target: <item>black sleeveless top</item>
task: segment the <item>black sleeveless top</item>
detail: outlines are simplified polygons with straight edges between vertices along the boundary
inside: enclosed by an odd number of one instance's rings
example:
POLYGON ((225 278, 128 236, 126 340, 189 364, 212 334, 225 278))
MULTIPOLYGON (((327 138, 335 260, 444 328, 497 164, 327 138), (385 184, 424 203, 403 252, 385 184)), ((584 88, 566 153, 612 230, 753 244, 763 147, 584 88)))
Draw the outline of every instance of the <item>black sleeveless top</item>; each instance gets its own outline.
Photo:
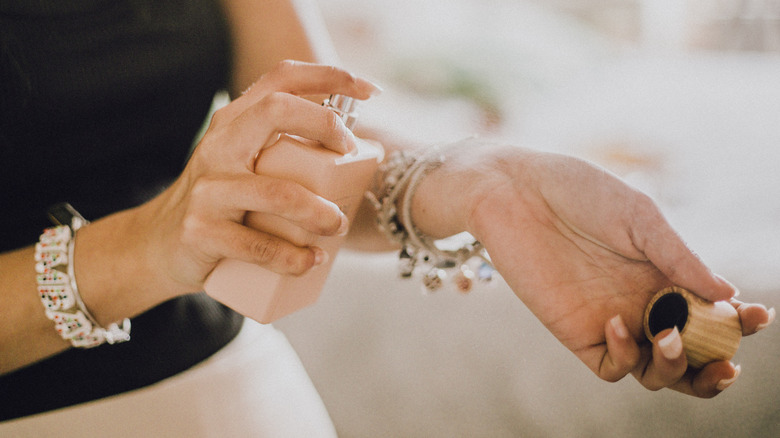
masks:
MULTIPOLYGON (((45 212, 54 203, 68 201, 89 220, 144 202, 172 181, 182 171, 194 136, 205 119, 215 92, 226 85, 229 70, 230 48, 225 16, 214 0, 0 0, 0 203, 0 252, 34 244, 43 228, 49 226, 45 212)), ((132 320, 132 341, 85 350, 74 349, 0 377, 0 421, 83 402, 149 385, 186 369, 208 357, 232 339, 240 328, 243 318, 201 293, 170 301, 132 320)))

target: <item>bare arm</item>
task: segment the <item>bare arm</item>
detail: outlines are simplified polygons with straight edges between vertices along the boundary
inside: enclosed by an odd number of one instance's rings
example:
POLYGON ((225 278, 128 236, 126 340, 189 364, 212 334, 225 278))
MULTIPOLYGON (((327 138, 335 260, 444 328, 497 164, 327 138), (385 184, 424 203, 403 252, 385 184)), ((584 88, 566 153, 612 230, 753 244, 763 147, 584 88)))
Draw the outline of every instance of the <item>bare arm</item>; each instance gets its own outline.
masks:
MULTIPOLYGON (((221 258, 244 260, 283 274, 301 274, 319 262, 318 248, 301 248, 279 238, 243 226, 244 211, 271 212, 293 221, 306 231, 319 235, 335 235, 345 220, 337 206, 294 183, 254 174, 253 161, 259 150, 277 138, 279 132, 287 132, 318 141, 325 147, 343 153, 354 147, 354 137, 331 111, 293 94, 339 93, 365 99, 372 93, 373 85, 342 70, 317 65, 287 62, 279 64, 259 80, 251 91, 218 112, 181 176, 159 196, 137 208, 123 211, 94 222, 77 232, 75 244, 75 273, 85 305, 102 325, 137 315, 173 297, 202 290, 204 280, 221 258)), ((0 373, 5 373, 65 350, 70 344, 58 338, 36 294, 34 248, 0 254, 0 373)))
MULTIPOLYGON (((75 257, 78 261, 76 271, 82 296, 104 327, 111 322, 134 316, 181 292, 169 287, 158 289, 161 285, 155 283, 156 277, 148 275, 149 267, 144 265, 146 258, 138 255, 145 236, 137 234, 140 228, 131 223, 135 216, 129 212, 108 217, 82 229, 78 234, 75 257), (166 290, 169 294, 149 293, 166 290)), ((0 294, 3 304, 0 308, 0 374, 12 370, 65 350, 71 346, 56 333, 52 322, 45 317, 42 304, 36 292, 33 246, 0 255, 0 294)))
MULTIPOLYGON (((279 132, 287 132, 318 140, 331 149, 346 151, 352 139, 342 124, 335 123, 331 112, 296 96, 345 94, 365 100, 375 89, 370 83, 336 68, 280 62, 284 59, 324 61, 327 56, 312 43, 322 36, 308 30, 318 17, 302 14, 299 2, 232 0, 224 2, 235 48, 230 93, 236 98, 254 82, 253 90, 218 112, 181 177, 167 190, 147 204, 98 220, 78 232, 75 245, 76 273, 80 291, 89 310, 103 325, 139 314, 175 296, 202 290, 202 282, 219 259, 229 257, 252 261, 277 272, 302 273, 316 262, 316 248, 299 248, 271 236, 240 226, 244 211, 271 211, 291 218, 310 231, 327 236, 336 232, 343 218, 335 205, 293 184, 254 175, 250 164, 259 149, 279 132)), ((58 337, 36 294, 33 247, 0 255, 0 373, 5 373, 67 349, 70 344, 58 337)))
MULTIPOLYGON (((714 364, 699 373, 686 373, 685 357, 667 357, 659 345, 642 342, 638 316, 647 297, 660 287, 675 282, 711 299, 730 298, 734 288, 710 272, 679 239, 648 199, 596 167, 575 159, 502 146, 491 145, 450 151, 444 165, 429 174, 421 183, 412 205, 412 217, 424 233, 440 237, 467 230, 480 239, 516 294, 563 343, 600 377, 614 381, 631 372, 648 388, 670 387, 698 396, 711 396, 720 391, 719 382, 731 380, 736 370, 726 362, 714 364)), ((273 191, 248 165, 264 143, 280 132, 294 132, 319 141, 340 151, 351 137, 318 106, 287 96, 337 92, 367 99, 373 86, 341 71, 286 63, 282 69, 270 69, 279 60, 325 61, 329 52, 311 42, 327 40, 296 7, 297 2, 236 0, 225 3, 236 47, 231 92, 234 97, 263 75, 251 91, 220 112, 179 180, 158 198, 140 208, 116 215, 82 229, 77 241, 77 274, 86 303, 103 323, 133 315, 174 295, 196 291, 219 258, 240 258, 283 272, 304 272, 316 259, 311 249, 294 247, 240 226, 244 211, 273 211, 305 224, 309 230, 326 236, 335 232, 342 220, 331 204, 274 181, 273 191), (290 196, 315 209, 296 209, 267 194, 281 191, 290 196), (167 291, 161 295, 147 296, 134 286, 141 282, 167 291), (298 76, 301 68, 313 68, 327 79, 311 85, 309 74, 298 76)), ((23 261, 33 253, 28 249, 1 256, 0 298, 15 308, 1 308, 0 342, 4 356, 16 358, 0 369, 2 373, 68 347, 44 332, 49 322, 40 314, 36 317, 32 268, 23 261), (17 333, 41 334, 22 347, 17 333)), ((372 212, 365 207, 351 234, 366 247, 382 247, 371 228, 372 212)), ((766 324, 772 315, 762 306, 739 306, 746 335, 766 324)), ((385 138, 383 143, 390 150, 408 145, 385 138)))

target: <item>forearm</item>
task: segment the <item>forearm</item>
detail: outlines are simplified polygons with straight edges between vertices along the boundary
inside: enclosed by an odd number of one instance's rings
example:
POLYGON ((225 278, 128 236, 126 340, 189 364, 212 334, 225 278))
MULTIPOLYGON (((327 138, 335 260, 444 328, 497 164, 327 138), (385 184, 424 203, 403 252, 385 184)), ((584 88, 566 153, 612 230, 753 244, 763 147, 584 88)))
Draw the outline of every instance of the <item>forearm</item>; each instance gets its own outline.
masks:
POLYGON ((44 309, 36 293, 34 247, 29 247, 0 255, 0 296, 2 300, 0 307, 0 374, 5 373, 48 356, 55 354, 68 348, 69 344, 55 332, 53 323, 45 317, 44 309))
POLYGON ((147 229, 139 222, 154 223, 150 216, 156 201, 150 203, 135 209, 120 212, 84 227, 77 234, 75 249, 75 272, 80 292, 88 308, 102 326, 139 314, 167 300, 191 291, 174 284, 158 264, 152 261, 161 259, 153 253, 159 249, 158 243, 150 240, 155 238, 141 231, 147 229))
POLYGON ((510 183, 507 171, 519 172, 526 162, 529 151, 517 147, 505 146, 476 139, 467 139, 451 145, 442 145, 439 150, 443 160, 442 164, 425 173, 411 198, 411 215, 412 221, 421 233, 436 239, 448 237, 463 232, 469 232, 476 235, 477 230, 474 226, 474 218, 482 202, 503 191, 510 183))
MULTIPOLYGON (((170 292, 154 288, 156 282, 145 267, 139 252, 143 237, 133 234, 132 213, 123 212, 92 223, 77 232, 73 262, 80 293, 86 306, 102 326, 139 314, 170 297, 170 292)), ((70 347, 70 343, 59 336, 52 321, 47 318, 36 288, 35 249, 32 246, 0 255, 0 317, 0 374, 9 372, 63 351, 70 347)))

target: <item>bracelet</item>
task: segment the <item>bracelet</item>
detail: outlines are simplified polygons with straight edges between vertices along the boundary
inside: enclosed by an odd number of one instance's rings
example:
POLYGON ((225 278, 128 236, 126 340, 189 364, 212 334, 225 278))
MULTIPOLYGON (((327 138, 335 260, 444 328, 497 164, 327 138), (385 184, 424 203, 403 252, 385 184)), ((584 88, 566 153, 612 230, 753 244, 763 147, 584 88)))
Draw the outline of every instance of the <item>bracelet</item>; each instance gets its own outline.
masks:
MULTIPOLYGON (((457 290, 465 294, 472 290, 475 278, 488 283, 493 277, 495 270, 483 245, 468 235, 468 240, 456 249, 441 249, 445 241, 437 241, 423 234, 415 227, 411 217, 412 199, 419 184, 427 173, 443 164, 446 160, 440 147, 434 147, 430 152, 416 155, 401 151, 393 152, 379 169, 384 178, 375 185, 375 192, 369 191, 366 196, 372 203, 377 213, 377 226, 390 240, 401 244, 402 249, 399 254, 399 268, 402 278, 411 278, 418 268, 424 269, 423 281, 424 291, 434 292, 444 285, 449 270, 457 267, 453 282, 457 290), (397 201, 402 200, 402 210, 398 212, 397 201), (478 265, 476 276, 474 272, 475 260, 478 265)), ((449 239, 450 243, 458 237, 465 237, 460 235, 449 239)))
POLYGON ((57 208, 69 208, 73 216, 67 225, 60 225, 44 230, 35 250, 37 290, 47 317, 55 323, 55 328, 62 338, 69 341, 74 347, 91 348, 106 343, 112 344, 128 341, 130 337, 130 319, 124 318, 121 328, 117 323, 113 323, 107 328, 102 328, 87 309, 79 293, 75 277, 74 261, 75 233, 79 228, 87 223, 71 206, 61 206, 57 208))

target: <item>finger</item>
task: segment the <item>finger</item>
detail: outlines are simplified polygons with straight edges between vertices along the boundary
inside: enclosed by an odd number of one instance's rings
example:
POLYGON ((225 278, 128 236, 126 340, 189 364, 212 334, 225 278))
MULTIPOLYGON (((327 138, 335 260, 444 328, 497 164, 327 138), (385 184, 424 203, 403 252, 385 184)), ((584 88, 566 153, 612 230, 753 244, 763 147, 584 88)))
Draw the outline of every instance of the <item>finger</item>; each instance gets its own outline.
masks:
POLYGON ((686 244, 668 223, 653 202, 649 200, 645 203, 640 203, 640 208, 638 224, 633 231, 633 240, 635 245, 673 283, 684 288, 692 291, 701 297, 713 301, 730 299, 735 295, 736 289, 729 282, 713 273, 694 252, 690 250, 686 244))
POLYGON ((246 174, 199 178, 193 189, 193 211, 233 211, 231 219, 235 222, 242 222, 245 212, 254 212, 265 213, 286 219, 306 231, 323 236, 345 234, 349 221, 336 204, 315 194, 296 182, 262 175, 246 174), (213 209, 214 205, 221 205, 221 208, 213 209))
POLYGON ((673 329, 668 329, 661 332, 654 339, 652 350, 652 357, 648 361, 644 369, 636 370, 635 376, 640 383, 648 389, 653 390, 658 390, 676 383, 683 377, 687 368, 687 360, 683 352, 682 341, 678 330, 675 326, 673 329))
POLYGON ((745 336, 753 334, 764 329, 774 322, 776 315, 776 310, 773 308, 767 310, 765 306, 761 304, 747 303, 732 299, 731 303, 737 311, 740 317, 743 333, 745 336))
POLYGON ((597 372, 600 378, 611 382, 615 382, 621 379, 637 366, 640 356, 640 351, 636 342, 631 336, 621 316, 617 315, 608 321, 605 326, 606 348, 597 372))
MULTIPOLYGON (((256 84, 258 88, 285 92, 300 95, 327 94, 343 94, 359 99, 367 99, 381 92, 381 88, 367 79, 356 76, 343 69, 333 66, 286 60, 279 63, 256 84)), ((254 93, 254 85, 246 94, 254 93)))
POLYGON ((280 274, 299 275, 320 264, 327 262, 328 254, 318 247, 298 247, 287 241, 276 236, 249 228, 239 223, 228 220, 214 220, 202 215, 189 215, 184 219, 181 241, 185 246, 195 249, 198 258, 202 257, 202 261, 210 264, 222 259, 235 259, 258 265, 280 274))
POLYGON ((282 92, 296 95, 337 94, 347 95, 359 99, 367 99, 381 92, 381 88, 368 80, 354 75, 342 69, 331 66, 286 60, 281 62, 273 69, 264 75, 256 82, 239 98, 235 100, 231 106, 236 105, 230 112, 235 116, 267 95, 272 92, 282 92))
POLYGON ((733 384, 738 378, 741 373, 741 368, 739 365, 735 366, 731 363, 727 361, 720 361, 710 363, 700 370, 691 370, 685 374, 685 376, 676 383, 670 386, 670 389, 689 395, 702 398, 711 398, 719 394, 733 384))
POLYGON ((298 247, 287 241, 276 236, 262 232, 231 222, 224 222, 220 235, 228 238, 213 239, 213 251, 229 259, 236 259, 257 265, 283 275, 302 275, 313 267, 328 261, 328 254, 319 247, 298 247))
POLYGON ((277 141, 281 133, 290 134, 317 141, 327 148, 339 153, 346 153, 355 149, 355 137, 336 113, 322 106, 288 93, 275 92, 265 96, 260 101, 246 109, 231 124, 230 130, 241 134, 240 141, 232 142, 238 154, 244 158, 252 169, 257 154, 264 147, 277 141))

